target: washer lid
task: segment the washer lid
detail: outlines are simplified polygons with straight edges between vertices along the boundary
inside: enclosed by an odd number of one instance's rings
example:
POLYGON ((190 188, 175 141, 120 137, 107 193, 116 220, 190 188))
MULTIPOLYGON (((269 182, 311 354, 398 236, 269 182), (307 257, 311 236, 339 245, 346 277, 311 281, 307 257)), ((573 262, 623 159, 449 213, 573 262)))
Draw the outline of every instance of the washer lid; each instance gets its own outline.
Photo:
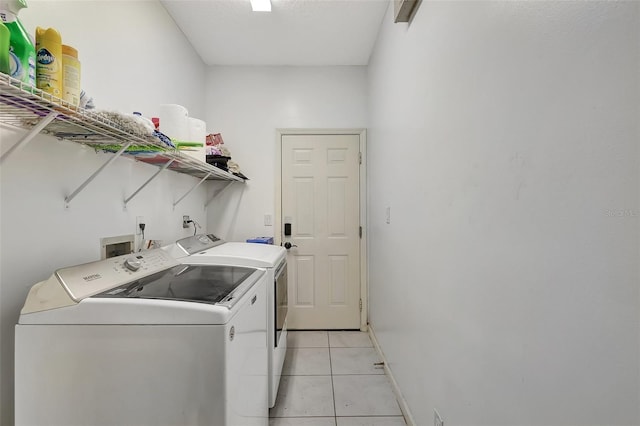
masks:
POLYGON ((253 243, 228 242, 194 254, 185 259, 190 263, 207 264, 212 264, 217 262, 227 264, 268 268, 272 268, 278 265, 286 256, 286 251, 283 247, 272 245, 253 243))
POLYGON ((226 242, 213 234, 200 234, 181 239, 176 241, 176 246, 189 255, 206 249, 220 245, 226 242))
POLYGON ((231 308, 237 301, 253 284, 256 280, 246 280, 259 270, 237 266, 215 265, 179 265, 171 268, 108 290, 93 296, 97 298, 123 298, 156 299, 204 303, 221 305, 231 308))

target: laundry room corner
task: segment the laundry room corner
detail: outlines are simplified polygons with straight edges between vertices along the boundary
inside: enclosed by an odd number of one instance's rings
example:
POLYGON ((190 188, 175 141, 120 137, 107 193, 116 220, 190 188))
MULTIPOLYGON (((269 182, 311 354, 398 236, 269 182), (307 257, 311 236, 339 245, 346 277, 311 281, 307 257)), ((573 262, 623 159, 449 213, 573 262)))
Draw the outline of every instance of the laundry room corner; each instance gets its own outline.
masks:
POLYGON ((72 425, 93 426, 445 426, 640 426, 640 0, 542 1, 479 0, 0 0, 0 426, 72 425))

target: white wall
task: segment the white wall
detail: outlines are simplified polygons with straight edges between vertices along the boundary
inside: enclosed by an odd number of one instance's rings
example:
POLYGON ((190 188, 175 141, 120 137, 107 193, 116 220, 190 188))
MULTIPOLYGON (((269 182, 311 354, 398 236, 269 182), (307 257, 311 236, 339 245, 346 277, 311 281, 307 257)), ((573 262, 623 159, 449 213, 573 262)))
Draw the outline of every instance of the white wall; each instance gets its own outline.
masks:
POLYGON ((264 214, 274 215, 276 136, 276 128, 360 128, 366 126, 366 67, 209 67, 207 75, 207 123, 210 131, 220 132, 232 155, 234 161, 238 162, 244 174, 250 178, 246 185, 231 186, 212 203, 208 210, 209 230, 229 241, 243 241, 248 238, 260 236, 275 236, 273 226, 264 226, 264 214))
POLYGON ((432 425, 435 407, 448 425, 640 425, 639 259, 640 3, 632 2, 423 2, 411 25, 393 24, 391 14, 386 15, 369 69, 369 214, 371 323, 418 425, 432 425), (385 224, 385 207, 391 207, 391 224, 385 224))
MULTIPOLYGON (((1 314, 0 425, 13 425, 13 330, 26 295, 31 285, 50 276, 56 268, 100 259, 100 238, 135 233, 135 216, 143 216, 146 223, 146 237, 168 242, 190 234, 192 230, 182 230, 181 215, 188 214, 206 227, 205 203, 208 188, 201 186, 173 209, 172 203, 199 181, 191 177, 166 170, 123 209, 123 201, 156 171, 155 167, 120 158, 73 200, 69 210, 64 209, 63 199, 109 158, 110 154, 96 153, 92 149, 42 135, 7 160, 1 169, 0 206, 0 306, 1 314)), ((21 12, 21 19, 32 34, 36 25, 56 28, 62 33, 63 41, 78 48, 83 69, 83 88, 92 95, 98 108, 130 112, 136 109, 150 116, 157 114, 157 106, 162 103, 178 103, 188 107, 191 116, 202 117, 204 113, 204 95, 202 90, 205 74, 205 66, 158 2, 133 2, 37 1, 29 0, 29 8, 21 12)), ((2 125, 0 129, 1 152, 5 152, 24 133, 2 125)))

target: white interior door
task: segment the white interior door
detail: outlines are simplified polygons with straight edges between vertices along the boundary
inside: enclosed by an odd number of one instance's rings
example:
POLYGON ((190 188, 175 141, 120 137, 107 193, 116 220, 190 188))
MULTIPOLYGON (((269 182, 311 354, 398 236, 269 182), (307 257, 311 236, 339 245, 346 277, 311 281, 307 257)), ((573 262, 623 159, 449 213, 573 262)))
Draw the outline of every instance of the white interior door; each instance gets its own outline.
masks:
POLYGON ((361 324, 360 275, 360 136, 356 134, 282 134, 281 139, 281 189, 283 241, 294 245, 288 251, 289 277, 289 302, 288 329, 359 329, 361 324), (285 224, 290 224, 291 236, 284 235, 285 224))

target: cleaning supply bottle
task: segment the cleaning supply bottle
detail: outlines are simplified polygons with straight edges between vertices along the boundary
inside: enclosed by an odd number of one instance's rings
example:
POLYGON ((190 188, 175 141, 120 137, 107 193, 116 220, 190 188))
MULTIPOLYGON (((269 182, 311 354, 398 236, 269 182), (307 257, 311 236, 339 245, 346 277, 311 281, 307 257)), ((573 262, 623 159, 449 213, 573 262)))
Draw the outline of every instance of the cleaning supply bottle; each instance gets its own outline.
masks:
POLYGON ((9 30, 4 23, 0 21, 0 72, 6 74, 10 74, 10 61, 9 57, 10 43, 10 34, 9 30))
POLYGON ((81 70, 80 63, 78 59, 78 53, 76 49, 67 45, 62 45, 62 63, 63 67, 62 74, 63 82, 62 86, 63 90, 63 99, 75 106, 79 106, 81 90, 81 70))
POLYGON ((52 28, 45 29, 40 27, 36 27, 36 87, 58 98, 62 98, 62 42, 60 34, 56 29, 52 28))
POLYGON ((17 16, 19 11, 27 6, 26 0, 0 0, 0 18, 9 30, 10 36, 10 48, 9 52, 10 72, 11 77, 15 78, 30 86, 35 86, 36 82, 36 58, 34 46, 27 32, 17 16))

